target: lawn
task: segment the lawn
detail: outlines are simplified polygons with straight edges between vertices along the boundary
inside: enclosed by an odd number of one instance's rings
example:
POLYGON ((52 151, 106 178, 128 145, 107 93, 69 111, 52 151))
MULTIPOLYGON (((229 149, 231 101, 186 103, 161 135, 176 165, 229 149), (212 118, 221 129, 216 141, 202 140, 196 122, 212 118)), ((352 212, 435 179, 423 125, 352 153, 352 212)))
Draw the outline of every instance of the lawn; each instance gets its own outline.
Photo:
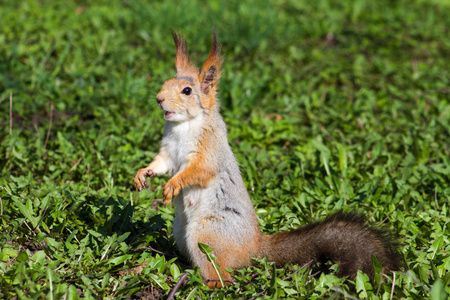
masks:
POLYGON ((166 298, 184 273, 188 275, 186 283, 175 290, 177 299, 291 298, 446 299, 450 291, 450 24, 448 0, 349 1, 316 0, 226 1, 26 1, 2 0, 0 14, 0 298, 33 299, 166 298), (178 30, 186 37, 193 62, 204 62, 210 50, 212 25, 216 27, 225 58, 219 96, 231 143, 256 210, 261 230, 266 233, 285 231, 319 219, 337 210, 362 212, 373 226, 384 228, 397 235, 407 268, 371 283, 365 274, 359 274, 355 282, 343 281, 330 272, 317 273, 317 267, 288 266, 278 269, 265 260, 256 261, 254 267, 234 271, 235 284, 222 290, 209 290, 198 272, 176 250, 171 231, 175 208, 161 204, 162 190, 166 177, 152 179, 150 188, 137 195, 131 184, 137 170, 147 165, 158 151, 164 123, 163 115, 154 98, 165 80, 175 75, 175 51, 170 30, 178 30))

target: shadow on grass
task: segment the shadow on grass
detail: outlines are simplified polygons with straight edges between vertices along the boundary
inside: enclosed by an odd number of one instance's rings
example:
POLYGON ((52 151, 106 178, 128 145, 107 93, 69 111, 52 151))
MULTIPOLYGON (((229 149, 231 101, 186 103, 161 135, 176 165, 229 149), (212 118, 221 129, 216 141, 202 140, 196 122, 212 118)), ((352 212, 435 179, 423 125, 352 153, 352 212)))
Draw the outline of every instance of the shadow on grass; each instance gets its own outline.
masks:
POLYGON ((173 238, 168 233, 167 222, 162 218, 161 214, 151 215, 146 214, 150 211, 143 212, 136 206, 132 206, 129 202, 129 200, 119 196, 117 197, 110 196, 108 197, 89 197, 88 199, 76 213, 77 217, 85 224, 86 228, 99 233, 105 240, 115 234, 119 236, 129 233, 128 237, 123 241, 135 251, 149 250, 164 256, 169 260, 175 257, 179 257, 183 261, 175 250, 173 238))

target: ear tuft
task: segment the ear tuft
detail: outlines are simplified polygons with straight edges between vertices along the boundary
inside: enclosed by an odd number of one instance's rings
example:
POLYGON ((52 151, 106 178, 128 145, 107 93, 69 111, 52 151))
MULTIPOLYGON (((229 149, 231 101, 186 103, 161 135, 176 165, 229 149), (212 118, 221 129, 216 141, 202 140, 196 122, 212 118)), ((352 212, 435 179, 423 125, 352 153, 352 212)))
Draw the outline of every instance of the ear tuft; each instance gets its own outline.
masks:
POLYGON ((190 62, 188 52, 186 41, 184 39, 181 35, 182 34, 177 34, 173 29, 172 31, 172 35, 175 43, 176 49, 176 66, 177 72, 181 71, 181 70, 190 66, 190 62))
POLYGON ((210 89, 215 87, 219 80, 221 75, 220 70, 222 62, 222 59, 220 55, 221 51, 221 46, 218 41, 217 34, 215 28, 213 28, 213 41, 211 51, 206 61, 203 66, 199 75, 199 79, 201 83, 201 88, 204 93, 208 93, 210 89))

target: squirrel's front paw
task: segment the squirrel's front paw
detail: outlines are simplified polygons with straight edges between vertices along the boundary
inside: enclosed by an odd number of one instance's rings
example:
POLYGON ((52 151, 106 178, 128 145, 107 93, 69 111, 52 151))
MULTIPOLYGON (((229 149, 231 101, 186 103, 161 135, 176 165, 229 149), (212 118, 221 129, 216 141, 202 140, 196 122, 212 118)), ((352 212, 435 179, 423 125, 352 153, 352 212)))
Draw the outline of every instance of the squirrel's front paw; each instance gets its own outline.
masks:
POLYGON ((178 195, 182 187, 177 178, 173 178, 169 180, 164 187, 164 194, 163 196, 164 204, 168 205, 169 203, 170 205, 171 200, 178 195))
POLYGON ((153 171, 152 170, 147 168, 139 169, 134 179, 133 183, 139 193, 141 191, 146 187, 147 184, 146 181, 146 177, 153 177, 154 175, 153 171))

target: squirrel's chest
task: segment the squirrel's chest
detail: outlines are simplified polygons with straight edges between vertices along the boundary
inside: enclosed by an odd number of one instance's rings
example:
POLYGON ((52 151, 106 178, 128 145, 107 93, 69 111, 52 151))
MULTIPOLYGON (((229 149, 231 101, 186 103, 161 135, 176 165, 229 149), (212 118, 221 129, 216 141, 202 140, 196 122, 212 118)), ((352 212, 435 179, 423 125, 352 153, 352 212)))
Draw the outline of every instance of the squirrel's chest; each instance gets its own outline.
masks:
POLYGON ((168 151, 173 163, 174 173, 178 172, 185 168, 188 162, 188 158, 190 154, 194 151, 194 143, 186 139, 181 138, 177 140, 169 140, 167 146, 168 151))
POLYGON ((184 169, 188 162, 191 155, 196 152, 198 145, 197 139, 199 130, 194 122, 186 122, 179 124, 173 125, 175 124, 167 123, 166 125, 163 143, 167 150, 173 164, 173 172, 174 174, 184 169))

